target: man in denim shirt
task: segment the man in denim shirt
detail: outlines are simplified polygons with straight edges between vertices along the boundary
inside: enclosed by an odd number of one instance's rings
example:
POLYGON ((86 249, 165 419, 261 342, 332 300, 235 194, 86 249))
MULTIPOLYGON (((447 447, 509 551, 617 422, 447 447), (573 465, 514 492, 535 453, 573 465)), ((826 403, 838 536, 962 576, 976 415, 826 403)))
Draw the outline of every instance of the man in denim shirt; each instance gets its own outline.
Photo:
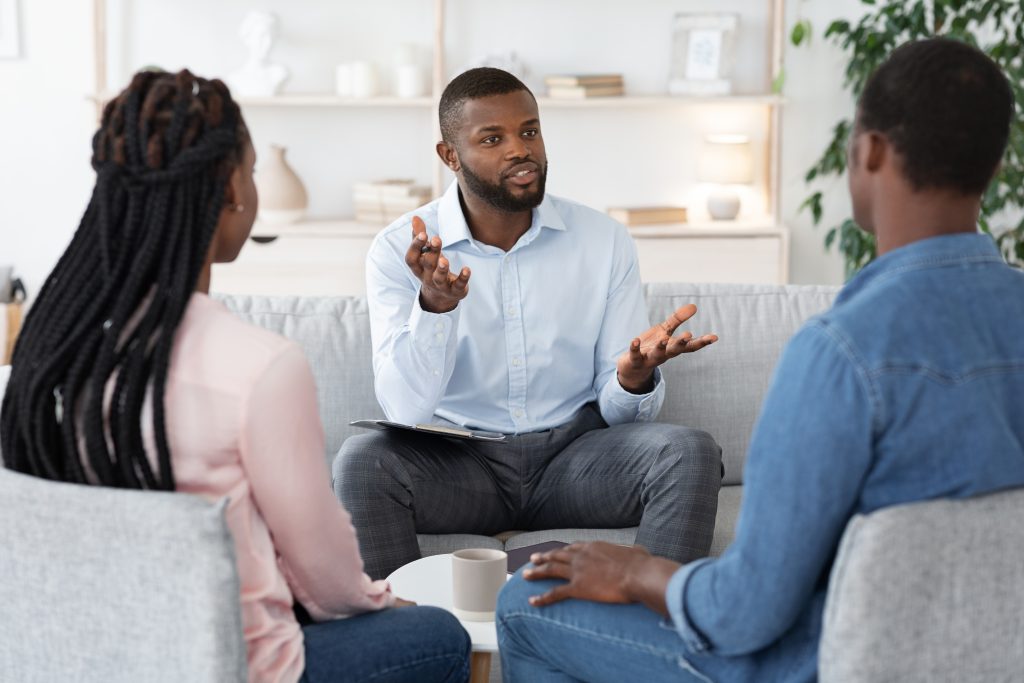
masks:
POLYGON ((1024 484, 1024 273, 1005 265, 990 237, 976 233, 980 200, 1005 150, 1014 104, 1009 84, 996 65, 974 47, 936 38, 905 45, 875 72, 862 93, 849 150, 849 181, 856 223, 877 236, 879 258, 848 283, 830 311, 808 322, 786 347, 754 433, 746 465, 744 497, 734 542, 722 556, 682 565, 649 555, 645 550, 595 543, 543 554, 505 589, 499 603, 499 638, 506 681, 814 681, 827 581, 841 535, 852 515, 919 500, 966 497, 1024 484))

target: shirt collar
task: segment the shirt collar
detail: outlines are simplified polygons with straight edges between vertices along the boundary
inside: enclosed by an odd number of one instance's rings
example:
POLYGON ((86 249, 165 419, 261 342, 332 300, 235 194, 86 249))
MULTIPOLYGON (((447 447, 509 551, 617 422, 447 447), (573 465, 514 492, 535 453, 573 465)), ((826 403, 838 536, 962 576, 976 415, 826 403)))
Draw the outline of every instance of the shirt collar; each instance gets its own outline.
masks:
MULTIPOLYGON (((440 199, 438 207, 438 234, 446 248, 462 241, 472 241, 472 236, 461 207, 459 199, 458 181, 453 181, 440 199)), ((549 195, 546 194, 541 204, 533 209, 532 216, 532 223, 528 233, 533 232, 540 228, 546 228, 564 231, 568 228, 549 195)))
POLYGON ((960 233, 919 240, 889 252, 871 262, 849 281, 837 298, 836 304, 843 301, 870 284, 907 271, 961 264, 985 262, 1000 263, 1004 262, 997 246, 989 235, 980 233, 960 233))

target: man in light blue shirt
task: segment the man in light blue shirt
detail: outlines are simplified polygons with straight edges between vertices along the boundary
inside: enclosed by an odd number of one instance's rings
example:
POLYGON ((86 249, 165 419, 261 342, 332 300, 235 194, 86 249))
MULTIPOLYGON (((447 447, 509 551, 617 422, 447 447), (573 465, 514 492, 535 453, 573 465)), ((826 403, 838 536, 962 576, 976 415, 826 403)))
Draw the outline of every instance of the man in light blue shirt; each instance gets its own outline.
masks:
POLYGON ((920 500, 971 496, 1024 484, 1024 273, 1005 264, 992 240, 976 231, 982 196, 1005 150, 1013 112, 1013 95, 1005 76, 987 56, 965 44, 937 38, 901 46, 872 76, 861 95, 849 151, 849 179, 855 221, 877 237, 879 257, 846 285, 831 310, 805 324, 782 355, 752 438, 745 471, 744 494, 734 542, 721 557, 681 565, 634 548, 589 543, 534 557, 532 568, 512 580, 499 599, 499 642, 506 682, 641 680, 798 682, 815 681, 822 612, 829 574, 843 529, 853 515, 920 500))
POLYGON ((673 332, 697 311, 693 305, 680 308, 668 320, 649 328, 633 242, 624 227, 604 214, 572 202, 544 195, 547 163, 536 100, 519 80, 502 70, 483 68, 463 73, 449 84, 439 104, 442 135, 436 151, 458 178, 441 198, 394 223, 376 237, 366 261, 376 395, 389 420, 409 425, 436 422, 509 435, 501 444, 459 440, 396 430, 358 435, 347 440, 334 464, 335 490, 354 518, 369 575, 379 578, 420 556, 416 533, 497 533, 511 529, 640 527, 635 541, 657 554, 683 561, 707 555, 712 538, 721 476, 721 450, 708 434, 680 426, 655 423, 666 389, 658 366, 670 358, 703 348, 718 338, 673 332))

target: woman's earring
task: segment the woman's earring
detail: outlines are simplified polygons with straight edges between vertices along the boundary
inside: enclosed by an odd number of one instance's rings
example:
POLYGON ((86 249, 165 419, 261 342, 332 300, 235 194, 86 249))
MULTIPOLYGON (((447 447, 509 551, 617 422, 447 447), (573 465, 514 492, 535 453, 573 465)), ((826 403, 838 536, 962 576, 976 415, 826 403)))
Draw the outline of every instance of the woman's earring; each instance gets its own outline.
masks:
POLYGON ((240 204, 229 203, 227 207, 231 211, 239 213, 243 212, 245 209, 244 205, 240 204))

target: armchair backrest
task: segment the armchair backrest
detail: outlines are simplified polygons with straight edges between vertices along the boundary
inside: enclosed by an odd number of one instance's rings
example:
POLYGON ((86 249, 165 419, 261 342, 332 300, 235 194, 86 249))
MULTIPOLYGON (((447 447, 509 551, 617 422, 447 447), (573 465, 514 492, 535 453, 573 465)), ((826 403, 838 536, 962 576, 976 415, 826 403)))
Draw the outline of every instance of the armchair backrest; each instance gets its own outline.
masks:
POLYGON ((215 504, 187 494, 134 491, 58 483, 0 469, 0 679, 16 681, 217 682, 246 680, 246 648, 243 635, 233 540, 223 517, 227 500, 215 504))
POLYGON ((1024 489, 1014 489, 968 499, 943 499, 882 509, 869 515, 855 517, 846 528, 830 579, 818 662, 821 683, 852 683, 886 681, 1020 681, 1024 669, 1024 489))

